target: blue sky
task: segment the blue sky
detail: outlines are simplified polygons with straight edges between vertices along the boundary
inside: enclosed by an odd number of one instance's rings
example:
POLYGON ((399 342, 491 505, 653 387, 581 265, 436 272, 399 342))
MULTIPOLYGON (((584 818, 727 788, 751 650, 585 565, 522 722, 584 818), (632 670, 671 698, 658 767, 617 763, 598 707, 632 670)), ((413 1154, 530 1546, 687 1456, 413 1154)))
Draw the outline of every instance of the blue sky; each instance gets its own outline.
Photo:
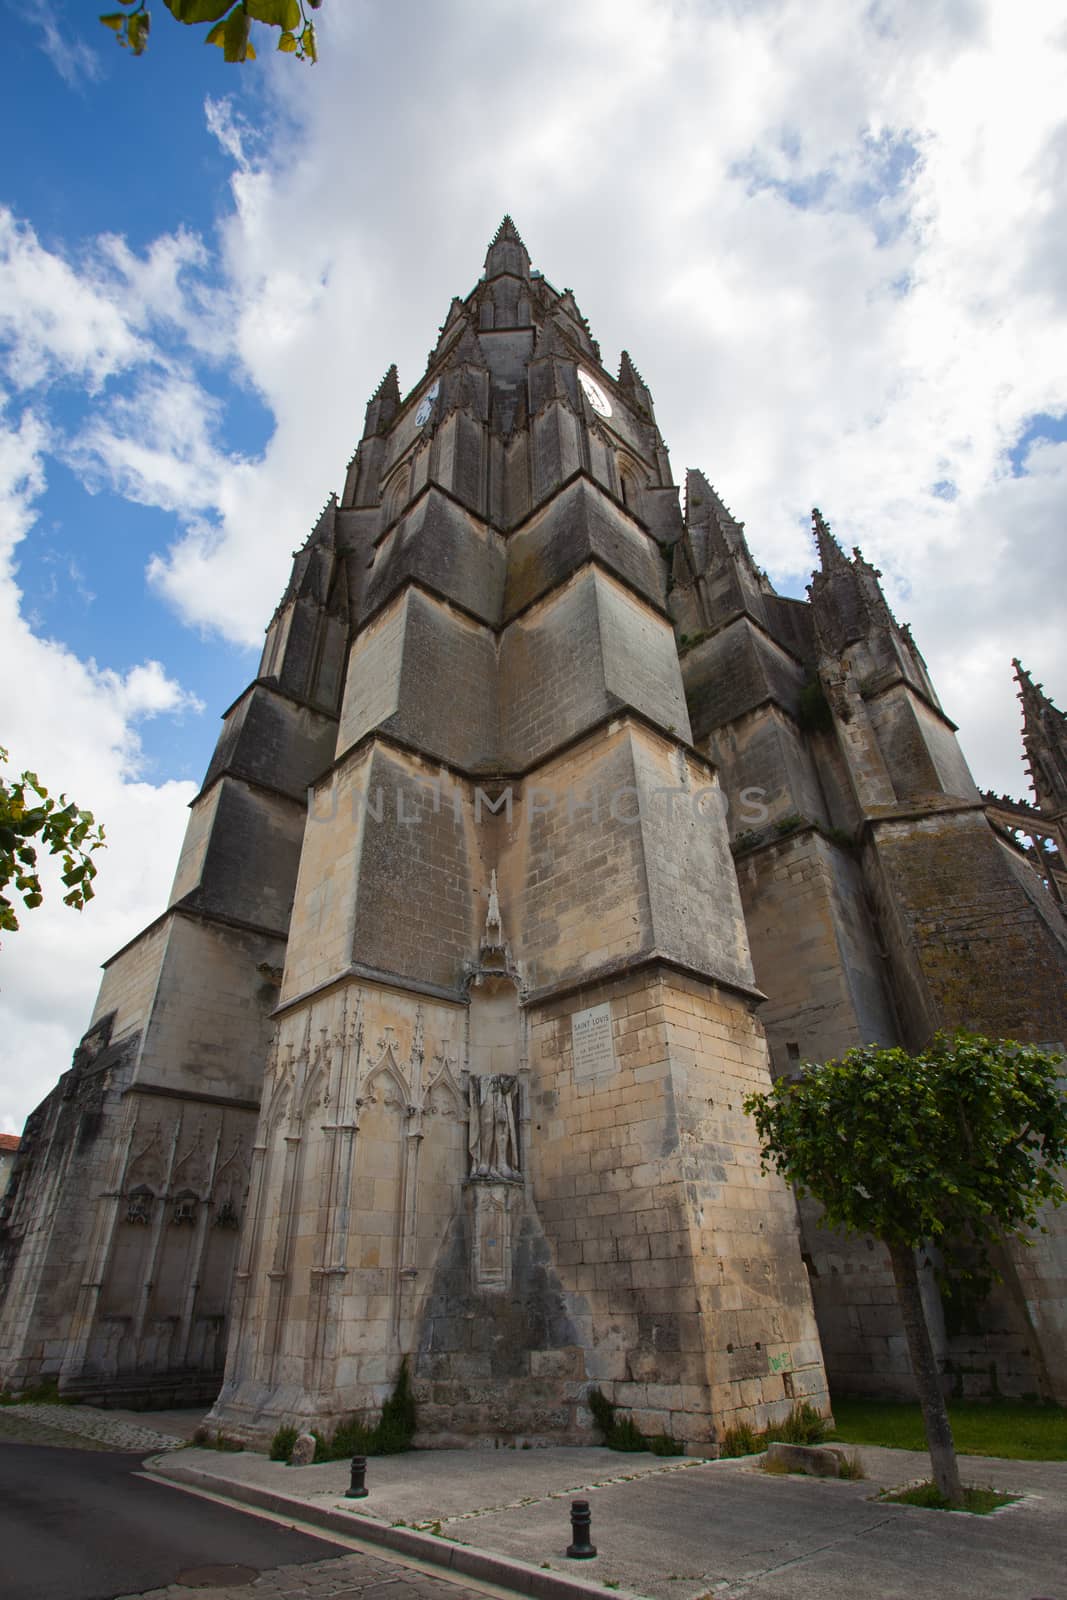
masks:
POLYGON ((405 389, 417 383, 452 296, 469 291, 502 213, 513 213, 540 270, 574 291, 611 368, 626 346, 651 386, 676 472, 702 467, 746 526, 755 555, 785 592, 801 594, 811 569, 808 510, 818 503, 842 540, 877 562, 898 615, 910 623, 982 785, 1025 791, 1010 659, 1016 652, 1067 705, 1067 269, 1066 32, 1059 0, 910 0, 845 8, 836 0, 592 0, 548 11, 511 0, 323 0, 318 67, 268 53, 238 69, 154 4, 154 35, 143 60, 122 53, 81 0, 0 0, 6 30, 1 124, 9 157, 0 184, 0 682, 0 744, 103 816, 110 834, 96 901, 79 919, 49 899, 0 950, 0 1126, 14 1129, 67 1063, 92 1007, 99 964, 164 905, 186 818, 225 708, 255 671, 258 646, 296 548, 341 480, 371 391, 394 359, 405 389))
MULTIPOLYGON (((204 48, 203 31, 178 27, 158 5, 154 46, 135 61, 97 24, 95 11, 71 0, 49 3, 55 42, 41 21, 45 10, 8 1, 7 81, 0 116, 5 149, 23 152, 5 171, 3 201, 17 218, 30 222, 42 246, 76 258, 102 235, 120 236, 135 254, 147 253, 155 239, 181 228, 208 240, 226 206, 231 163, 206 127, 204 97, 226 95, 255 109, 261 84, 225 65, 218 49, 204 48)), ((147 658, 158 658, 206 710, 146 721, 141 729, 145 776, 199 780, 210 755, 221 713, 255 670, 255 651, 189 627, 146 581, 147 563, 174 537, 173 513, 132 499, 64 461, 60 450, 37 503, 37 522, 19 549, 20 586, 36 632, 61 641, 77 654, 123 674, 147 658)), ((217 443, 227 454, 260 457, 274 427, 270 409, 242 375, 198 352, 192 362, 202 388, 218 405, 217 443)), ((103 399, 129 392, 129 385, 113 378, 92 396, 75 376, 49 390, 49 418, 60 436, 75 438, 103 399)), ((167 340, 167 349, 182 353, 182 342, 167 340)), ((210 293, 211 272, 201 278, 210 293)))

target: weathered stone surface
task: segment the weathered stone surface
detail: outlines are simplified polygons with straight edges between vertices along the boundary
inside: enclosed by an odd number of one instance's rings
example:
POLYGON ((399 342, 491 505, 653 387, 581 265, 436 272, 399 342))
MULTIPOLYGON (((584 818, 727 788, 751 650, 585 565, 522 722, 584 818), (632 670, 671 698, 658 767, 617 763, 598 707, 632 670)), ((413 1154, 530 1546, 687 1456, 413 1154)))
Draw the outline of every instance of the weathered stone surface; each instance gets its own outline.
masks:
POLYGON ((317 1445, 315 1438, 309 1433, 300 1433, 294 1443, 290 1456, 290 1465, 296 1467, 307 1466, 314 1462, 317 1445))
POLYGON ((767 1448, 766 1455, 768 1462, 777 1463, 783 1466, 789 1471, 820 1477, 840 1477, 850 1452, 840 1447, 800 1445, 780 1442, 770 1442, 767 1448))

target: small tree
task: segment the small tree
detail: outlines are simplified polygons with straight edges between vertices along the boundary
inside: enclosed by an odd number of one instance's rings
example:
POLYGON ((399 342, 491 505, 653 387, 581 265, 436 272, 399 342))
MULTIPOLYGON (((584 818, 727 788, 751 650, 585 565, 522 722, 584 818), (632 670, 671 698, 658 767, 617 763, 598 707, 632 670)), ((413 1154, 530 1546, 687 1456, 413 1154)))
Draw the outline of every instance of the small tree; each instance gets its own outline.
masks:
MULTIPOLYGON (((52 855, 62 855, 62 882, 67 890, 63 903, 80 911, 93 896, 92 882, 97 870, 90 855, 104 845, 104 831, 90 812, 82 811, 63 794, 57 800, 51 797, 34 772, 24 772, 10 784, 0 776, 0 930, 16 931, 19 925, 14 906, 6 891, 12 882, 25 907, 32 910, 42 903, 43 895, 37 869, 37 841, 46 846, 52 855)), ((0 747, 0 764, 7 761, 7 751, 0 747)))
POLYGON ((810 1067, 797 1080, 779 1079, 769 1093, 749 1096, 743 1105, 756 1121, 764 1158, 798 1189, 822 1203, 829 1224, 878 1237, 888 1246, 938 1490, 951 1505, 961 1504, 963 1496, 950 1425, 920 1290, 916 1249, 935 1241, 947 1262, 960 1245, 986 1262, 985 1246, 1037 1226, 1043 1204, 1061 1205, 1067 1194, 1057 1172, 1067 1160, 1067 1103, 1062 1090, 1063 1058, 1037 1047, 958 1033, 953 1038, 940 1034, 919 1054, 871 1045, 851 1049, 841 1060, 810 1067))

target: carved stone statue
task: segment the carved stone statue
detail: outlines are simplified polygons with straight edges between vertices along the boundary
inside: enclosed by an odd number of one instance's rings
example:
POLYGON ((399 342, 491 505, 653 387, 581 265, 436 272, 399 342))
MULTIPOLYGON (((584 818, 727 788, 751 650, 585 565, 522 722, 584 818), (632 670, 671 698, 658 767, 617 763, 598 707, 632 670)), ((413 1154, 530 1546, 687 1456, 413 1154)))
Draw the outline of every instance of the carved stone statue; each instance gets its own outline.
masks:
POLYGON ((513 1075, 474 1076, 469 1081, 469 1122, 468 1145, 470 1160, 470 1178, 480 1178, 514 1180, 520 1177, 515 1103, 518 1089, 518 1079, 513 1075))
POLYGON ((504 948, 504 938, 500 908, 496 871, 494 867, 491 874, 490 888, 488 894, 488 904, 485 928, 482 943, 482 950, 499 950, 504 948))

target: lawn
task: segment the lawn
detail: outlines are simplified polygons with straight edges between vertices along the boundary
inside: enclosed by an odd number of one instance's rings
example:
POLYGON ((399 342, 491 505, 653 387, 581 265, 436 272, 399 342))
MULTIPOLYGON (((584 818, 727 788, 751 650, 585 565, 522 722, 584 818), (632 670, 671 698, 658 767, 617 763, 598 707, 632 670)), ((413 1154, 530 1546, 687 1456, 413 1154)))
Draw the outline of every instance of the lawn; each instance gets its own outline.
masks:
MULTIPOLYGON (((1020 1460, 1067 1460, 1067 1409, 1025 1401, 950 1401, 949 1414, 957 1451, 962 1454, 1001 1457, 1020 1460)), ((837 1428, 827 1439, 850 1444, 921 1450, 927 1449, 919 1405, 884 1401, 839 1399, 832 1404, 837 1428)))

